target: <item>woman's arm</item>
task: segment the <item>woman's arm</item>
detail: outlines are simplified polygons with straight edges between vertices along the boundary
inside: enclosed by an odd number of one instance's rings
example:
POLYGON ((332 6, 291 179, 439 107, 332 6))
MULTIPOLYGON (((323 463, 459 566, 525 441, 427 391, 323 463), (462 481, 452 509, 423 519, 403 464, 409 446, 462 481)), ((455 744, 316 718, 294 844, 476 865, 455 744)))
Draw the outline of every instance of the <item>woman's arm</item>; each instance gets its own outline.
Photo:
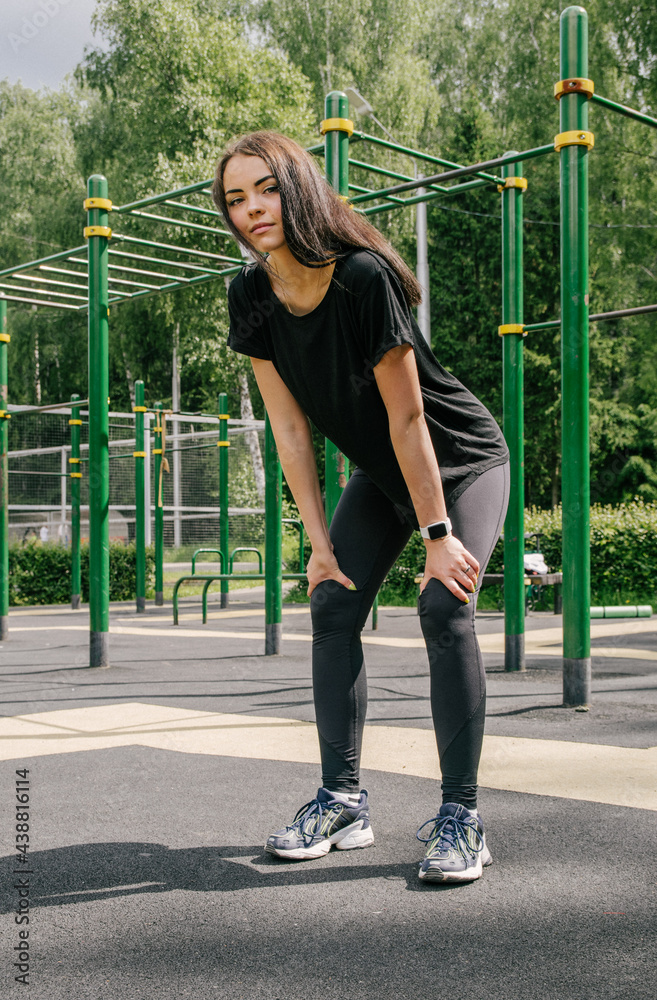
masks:
MULTIPOLYGON (((409 344, 390 349, 374 369, 375 379, 388 413, 390 435, 394 450, 411 497, 420 526, 446 519, 447 514, 438 464, 425 419, 423 403, 413 348, 409 344)), ((469 600, 463 590, 474 592, 476 579, 480 568, 477 559, 453 535, 445 538, 425 541, 427 560, 421 590, 431 577, 436 577, 456 596, 465 601, 469 600)))
POLYGON ((268 413, 284 475, 293 495, 312 546, 312 554, 308 564, 309 596, 321 580, 334 579, 345 587, 356 589, 351 580, 341 572, 334 556, 322 499, 308 418, 281 378, 271 361, 252 358, 253 370, 268 413))

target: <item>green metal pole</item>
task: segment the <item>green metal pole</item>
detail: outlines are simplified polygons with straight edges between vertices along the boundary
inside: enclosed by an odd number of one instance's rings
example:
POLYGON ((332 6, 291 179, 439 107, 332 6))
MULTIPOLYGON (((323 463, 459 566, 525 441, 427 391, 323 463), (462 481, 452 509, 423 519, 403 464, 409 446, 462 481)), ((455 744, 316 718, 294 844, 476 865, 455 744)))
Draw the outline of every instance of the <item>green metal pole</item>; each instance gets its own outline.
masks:
MULTIPOLYGON (((525 670, 524 516, 524 468, 523 331, 506 330, 523 324, 523 216, 522 186, 511 186, 511 182, 502 191, 502 316, 504 432, 510 454, 510 496, 504 531, 505 670, 516 671, 525 670)), ((523 175, 521 162, 502 167, 502 178, 519 178, 523 175)))
POLYGON ((163 594, 163 486, 162 463, 162 403, 158 401, 154 407, 156 418, 156 424, 154 428, 155 435, 153 452, 154 458, 155 519, 155 605, 160 607, 164 605, 163 594))
POLYGON ((265 655, 274 655, 280 652, 282 625, 282 473, 275 442, 268 416, 266 416, 265 429, 265 610, 266 614, 265 635, 265 655))
POLYGON ((102 203, 97 207, 88 207, 88 226, 93 228, 88 237, 89 409, 89 535, 90 667, 109 667, 109 506, 108 401, 109 379, 108 324, 108 212, 107 208, 108 188, 107 180, 101 174, 89 177, 87 190, 89 199, 101 199, 102 203))
MULTIPOLYGON (((349 133, 343 129, 329 129, 325 136, 325 165, 327 181, 338 194, 347 197, 349 193, 348 183, 349 163, 349 133)), ((325 439, 325 509, 329 525, 349 475, 348 460, 330 440, 325 439)), ((347 96, 340 91, 333 91, 325 98, 325 119, 348 119, 349 103, 347 96)))
MULTIPOLYGON (((220 522, 219 526, 220 540, 220 546, 224 559, 224 567, 228 567, 229 553, 229 516, 228 511, 229 497, 228 493, 229 475, 229 467, 228 450, 230 443, 228 439, 228 421, 229 417, 227 411, 228 398, 226 393, 220 393, 219 398, 219 416, 220 420, 218 445, 219 451, 219 482, 220 522)), ((221 592, 220 604, 221 608, 227 608, 229 603, 229 580, 221 580, 220 588, 221 592)))
MULTIPOLYGON (((588 149, 586 145, 567 144, 560 151, 561 236, 562 488, 563 531, 563 686, 564 706, 583 706, 589 704, 591 691, 589 507, 590 503, 589 440, 588 288, 588 149)), ((560 24, 560 71, 562 79, 588 78, 588 17, 583 7, 571 6, 562 12, 560 24)), ((566 93, 560 100, 560 131, 585 134, 588 124, 587 97, 579 93, 566 93)))
POLYGON ((75 405, 80 398, 78 394, 72 394, 71 399, 71 419, 69 420, 71 441, 70 474, 71 512, 71 608, 75 610, 79 609, 81 600, 81 592, 80 519, 81 480, 82 476, 80 458, 80 445, 82 421, 80 415, 80 407, 75 405))
POLYGON ((136 379, 135 386, 135 404, 133 408, 135 416, 135 525, 136 567, 136 609, 139 614, 146 611, 146 557, 145 548, 146 526, 145 493, 145 464, 144 415, 147 409, 144 403, 144 382, 136 379))
POLYGON ((0 297, 0 642, 8 639, 9 581, 8 537, 8 423, 9 417, 7 413, 8 399, 8 360, 7 355, 10 336, 7 332, 7 302, 0 297))

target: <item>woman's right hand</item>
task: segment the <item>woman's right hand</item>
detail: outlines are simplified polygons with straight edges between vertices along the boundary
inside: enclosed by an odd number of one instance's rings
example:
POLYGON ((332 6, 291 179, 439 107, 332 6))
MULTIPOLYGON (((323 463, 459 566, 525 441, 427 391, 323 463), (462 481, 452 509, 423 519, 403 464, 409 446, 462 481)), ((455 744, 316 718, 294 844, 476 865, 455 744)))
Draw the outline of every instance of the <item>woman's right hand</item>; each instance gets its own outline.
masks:
POLYGON ((328 580, 334 580, 339 584, 351 590, 357 590, 355 585, 340 569, 336 558, 332 551, 328 549, 320 552, 313 550, 307 565, 308 588, 307 593, 309 598, 319 583, 328 580))

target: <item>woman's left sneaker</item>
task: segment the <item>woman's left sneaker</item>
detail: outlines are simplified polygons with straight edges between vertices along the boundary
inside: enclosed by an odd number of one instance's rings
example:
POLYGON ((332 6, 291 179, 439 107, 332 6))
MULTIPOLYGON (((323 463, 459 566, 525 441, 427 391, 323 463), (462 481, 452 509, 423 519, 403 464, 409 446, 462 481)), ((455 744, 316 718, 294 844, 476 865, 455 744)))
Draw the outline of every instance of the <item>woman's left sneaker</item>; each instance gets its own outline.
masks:
POLYGON ((291 825, 271 835, 266 842, 265 851, 280 857, 295 860, 304 860, 322 857, 334 846, 340 850, 369 847, 375 841, 370 823, 367 790, 361 790, 359 801, 352 805, 336 798, 329 789, 319 788, 317 797, 299 809, 291 825))
POLYGON ((493 862, 486 844, 482 819, 478 812, 475 818, 464 805, 454 803, 444 803, 436 816, 422 825, 415 836, 428 845, 418 873, 421 880, 436 882, 466 882, 480 878, 484 867, 493 862), (423 830, 430 825, 429 836, 421 836, 423 830))

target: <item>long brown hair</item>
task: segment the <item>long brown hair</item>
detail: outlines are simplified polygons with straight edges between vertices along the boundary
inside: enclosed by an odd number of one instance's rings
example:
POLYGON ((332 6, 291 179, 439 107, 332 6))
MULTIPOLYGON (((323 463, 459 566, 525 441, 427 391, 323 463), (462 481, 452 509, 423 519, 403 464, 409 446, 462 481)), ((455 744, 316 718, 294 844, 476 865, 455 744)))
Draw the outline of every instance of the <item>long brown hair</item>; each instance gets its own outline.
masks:
POLYGON ((265 270, 270 270, 265 257, 237 230, 231 221, 225 196, 223 178, 227 162, 235 155, 257 156, 263 159, 276 179, 280 192, 283 232, 288 248, 297 261, 308 267, 322 266, 355 249, 373 250, 386 261, 398 277, 409 305, 417 305, 421 300, 421 285, 400 256, 377 229, 365 218, 353 210, 332 189, 319 172, 314 157, 293 140, 274 131, 258 131, 233 140, 226 149, 218 164, 212 190, 213 199, 234 237, 265 270))

